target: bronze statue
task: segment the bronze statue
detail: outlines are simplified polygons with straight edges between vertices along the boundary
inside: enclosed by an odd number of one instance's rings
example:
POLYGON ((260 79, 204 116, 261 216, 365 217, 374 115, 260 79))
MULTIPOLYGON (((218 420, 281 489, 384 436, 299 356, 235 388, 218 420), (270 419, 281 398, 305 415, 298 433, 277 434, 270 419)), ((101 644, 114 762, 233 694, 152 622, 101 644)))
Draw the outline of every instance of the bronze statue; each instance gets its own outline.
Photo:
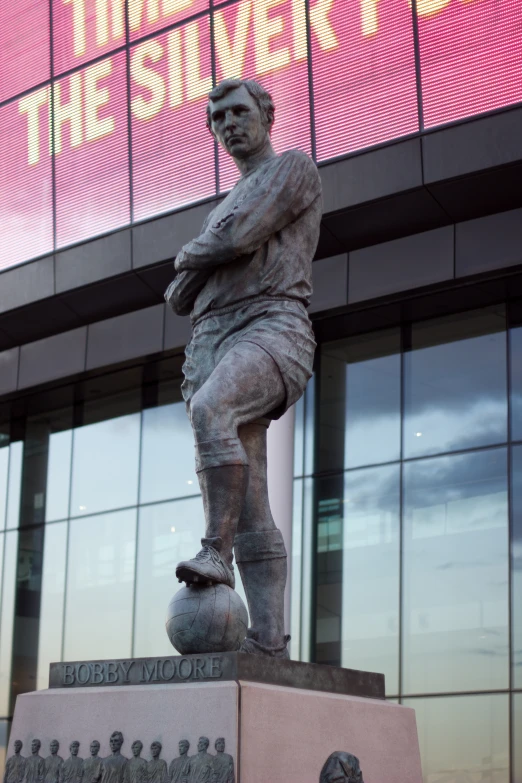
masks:
POLYGON ((233 757, 229 754, 225 753, 225 738, 218 738, 215 743, 216 755, 213 762, 214 770, 213 772, 212 783, 235 783, 234 764, 233 757))
POLYGON ((50 755, 45 759, 44 766, 44 783, 58 783, 60 774, 61 767, 63 763, 63 759, 58 755, 59 743, 55 738, 50 744, 50 755))
POLYGON ((70 757, 64 761, 60 768, 60 783, 81 783, 83 775, 83 759, 78 756, 80 745, 79 741, 75 740, 69 745, 70 757))
POLYGON ((136 740, 132 743, 131 750, 133 755, 128 761, 125 770, 125 779, 126 783, 145 783, 147 779, 147 761, 140 756, 143 748, 143 744, 140 740, 136 740))
POLYGON ((93 740, 90 745, 90 757, 83 760, 83 774, 82 783, 99 783, 102 772, 102 763, 103 759, 99 757, 100 743, 98 740, 93 740))
POLYGON ((182 739, 179 743, 179 756, 172 761, 169 767, 168 776, 171 783, 185 783, 188 778, 190 770, 190 758, 188 755, 190 744, 188 740, 182 739))
POLYGON ((160 758, 162 748, 162 744, 158 741, 154 741, 150 747, 152 757, 147 766, 147 781, 150 783, 168 783, 168 773, 166 761, 160 758))
POLYGON ((23 783, 42 783, 44 775, 44 759, 38 754, 41 747, 41 740, 34 738, 31 744, 31 756, 27 757, 25 761, 23 783))
POLYGON ((121 754, 121 750, 124 740, 122 732, 118 731, 114 731, 111 735, 109 742, 111 750, 111 754, 107 757, 103 759, 102 766, 101 783, 124 783, 126 775, 126 768, 129 760, 121 754))
POLYGON ((364 783, 358 758, 350 753, 338 751, 331 754, 323 766, 320 776, 319 783, 364 783))
POLYGON ((14 755, 9 758, 6 763, 4 775, 3 783, 22 783, 24 776, 26 760, 21 754, 23 744, 21 740, 15 740, 14 745, 14 755))
POLYGON ((311 292, 311 267, 319 236, 322 207, 320 180, 316 166, 305 153, 295 150, 276 155, 269 138, 274 119, 274 105, 270 94, 255 81, 226 79, 209 93, 207 124, 210 131, 235 162, 241 175, 235 187, 207 218, 199 236, 180 249, 175 261, 176 276, 164 295, 177 314, 191 314, 193 333, 186 350, 182 390, 195 437, 196 465, 205 513, 206 529, 200 552, 191 560, 180 562, 175 572, 181 582, 224 583, 234 588, 233 548, 246 592, 252 625, 241 647, 241 652, 288 658, 287 639, 284 632, 284 592, 287 572, 285 544, 270 512, 266 473, 266 432, 271 420, 278 419, 302 395, 312 371, 315 343, 307 309, 311 292))
POLYGON ((209 739, 205 737, 200 737, 198 741, 198 753, 190 758, 190 766, 189 770, 188 783, 211 783, 212 779, 214 757, 208 753, 209 739))

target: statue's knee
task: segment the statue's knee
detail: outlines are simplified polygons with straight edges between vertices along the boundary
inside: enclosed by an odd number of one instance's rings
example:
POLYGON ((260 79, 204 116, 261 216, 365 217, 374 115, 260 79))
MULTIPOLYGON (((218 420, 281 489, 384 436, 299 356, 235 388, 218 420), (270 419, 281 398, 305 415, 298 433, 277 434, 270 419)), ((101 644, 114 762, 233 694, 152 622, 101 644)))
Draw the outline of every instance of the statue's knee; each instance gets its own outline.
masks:
POLYGON ((192 399, 190 407, 190 415, 192 426, 195 432, 203 434, 212 428, 213 411, 207 396, 200 391, 198 391, 192 399))

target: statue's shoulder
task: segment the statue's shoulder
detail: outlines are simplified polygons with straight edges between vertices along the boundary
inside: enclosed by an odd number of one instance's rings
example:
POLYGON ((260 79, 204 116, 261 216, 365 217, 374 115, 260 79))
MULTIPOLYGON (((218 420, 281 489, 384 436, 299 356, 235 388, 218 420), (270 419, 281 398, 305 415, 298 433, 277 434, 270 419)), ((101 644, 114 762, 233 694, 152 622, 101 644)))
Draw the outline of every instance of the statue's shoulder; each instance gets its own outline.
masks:
POLYGON ((317 172, 317 166, 309 155, 304 151, 296 148, 285 151, 278 156, 279 159, 291 165, 308 169, 312 172, 317 172))

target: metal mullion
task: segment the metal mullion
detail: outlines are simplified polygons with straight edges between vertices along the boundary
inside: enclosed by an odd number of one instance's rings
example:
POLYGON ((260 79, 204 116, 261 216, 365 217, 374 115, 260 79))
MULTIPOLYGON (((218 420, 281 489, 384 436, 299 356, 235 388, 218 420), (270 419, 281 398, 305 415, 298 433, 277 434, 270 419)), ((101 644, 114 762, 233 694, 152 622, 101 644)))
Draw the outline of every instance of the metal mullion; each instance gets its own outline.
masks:
MULTIPOLYGON (((128 14, 128 0, 125 0, 124 8, 125 20, 125 39, 126 67, 126 72, 127 120, 128 167, 129 175, 129 218, 131 226, 134 220, 134 206, 133 183, 133 159, 132 136, 131 99, 131 88, 130 57, 131 53, 130 46, 130 36, 128 14)), ((131 230, 131 259, 133 254, 133 233, 131 230)))
POLYGON ((402 698, 403 692, 403 609, 404 587, 404 462, 404 423, 405 401, 405 365, 404 356, 406 347, 411 347, 411 333, 406 337, 405 329, 411 330, 411 324, 402 324, 400 331, 400 444, 399 491, 399 577, 398 606, 399 610, 398 621, 398 686, 399 702, 402 698))
POLYGON ((311 41, 310 4, 310 0, 303 0, 305 7, 307 45, 308 86, 309 95, 310 131, 312 158, 317 163, 316 133, 315 124, 315 104, 314 93, 313 70, 312 45, 311 41))
MULTIPOLYGON (((50 55, 50 70, 49 99, 48 109, 49 113, 48 131, 50 135, 49 141, 51 153, 51 183, 52 205, 52 241, 53 253, 57 247, 57 203, 56 180, 55 144, 54 123, 54 35, 53 12, 53 0, 49 0, 49 33, 50 55)), ((53 264, 53 273, 55 276, 55 264, 53 264)))
POLYGON ((412 25, 414 49, 417 102, 418 119, 419 129, 422 133, 424 129, 423 102, 422 91, 422 79, 421 66, 420 47, 417 6, 417 0, 411 0, 412 25))
POLYGON ((506 326, 506 371, 507 393, 507 471, 508 493, 508 617, 508 684, 509 688, 508 707, 509 757, 510 780, 515 783, 514 756, 514 727, 513 712, 514 706, 513 687, 514 683, 513 670, 514 666, 513 645, 513 577, 512 560, 514 527, 513 514, 513 491, 512 472, 513 466, 512 453, 513 445, 511 441, 511 420, 512 416, 511 403, 511 364, 510 360, 511 350, 511 330, 508 310, 506 326))
MULTIPOLYGON (((211 73, 212 71, 212 86, 215 87, 217 83, 217 72, 215 46, 214 4, 214 0, 209 0, 209 13, 210 35, 211 73)), ((215 187, 215 195, 219 195, 220 189, 219 155, 219 150, 217 140, 213 138, 214 171, 215 187)))

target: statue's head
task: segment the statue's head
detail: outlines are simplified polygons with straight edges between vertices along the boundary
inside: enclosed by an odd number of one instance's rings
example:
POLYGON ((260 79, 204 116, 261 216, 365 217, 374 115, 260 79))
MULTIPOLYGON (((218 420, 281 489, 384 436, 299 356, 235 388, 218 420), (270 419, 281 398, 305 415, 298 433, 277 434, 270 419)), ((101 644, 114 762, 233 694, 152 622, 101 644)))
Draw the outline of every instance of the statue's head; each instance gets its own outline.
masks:
POLYGON ((323 766, 320 777, 319 783, 363 783, 362 773, 360 767, 358 758, 349 753, 337 751, 331 754, 323 766))
POLYGON ((55 739, 53 739, 50 744, 50 751, 52 755, 56 755, 59 749, 59 742, 55 739))
POLYGON ((15 740, 14 745, 14 752, 16 753, 20 753, 21 749, 22 751, 23 744, 21 740, 15 740))
POLYGON ((224 752, 225 748, 225 739, 223 738, 217 738, 215 742, 215 748, 218 753, 220 753, 224 752))
POLYGON ((158 741, 153 741, 150 747, 152 757, 154 758, 158 758, 161 752, 162 748, 162 743, 158 741))
POLYGON ((260 84, 253 80, 225 79, 216 86, 209 94, 207 108, 207 126, 211 132, 227 153, 238 159, 245 159, 256 153, 264 147, 268 141, 274 121, 274 104, 271 96, 260 84))
POLYGON ((179 753, 180 755, 184 755, 189 752, 188 751, 190 747, 190 744, 188 740, 184 739, 182 739, 179 743, 178 747, 179 749, 179 753))
POLYGON ((124 739, 121 731, 115 731, 111 734, 109 742, 110 746, 112 752, 119 752, 123 744, 124 739))
POLYGON ((134 756, 137 757, 140 755, 143 748, 143 743, 139 740, 137 740, 132 743, 131 749, 134 756))
POLYGON ((98 755, 100 748, 100 742, 96 740, 93 740, 90 745, 90 752, 93 757, 98 755))
POLYGON ((80 743, 79 741, 72 741, 69 747, 70 752, 72 756, 77 756, 79 751, 80 743))
POLYGON ((209 744, 209 739, 203 736, 199 738, 198 743, 198 751, 201 752, 207 751, 209 744))
POLYGON ((39 752, 41 745, 41 740, 34 738, 31 744, 31 750, 33 754, 37 754, 39 752))

